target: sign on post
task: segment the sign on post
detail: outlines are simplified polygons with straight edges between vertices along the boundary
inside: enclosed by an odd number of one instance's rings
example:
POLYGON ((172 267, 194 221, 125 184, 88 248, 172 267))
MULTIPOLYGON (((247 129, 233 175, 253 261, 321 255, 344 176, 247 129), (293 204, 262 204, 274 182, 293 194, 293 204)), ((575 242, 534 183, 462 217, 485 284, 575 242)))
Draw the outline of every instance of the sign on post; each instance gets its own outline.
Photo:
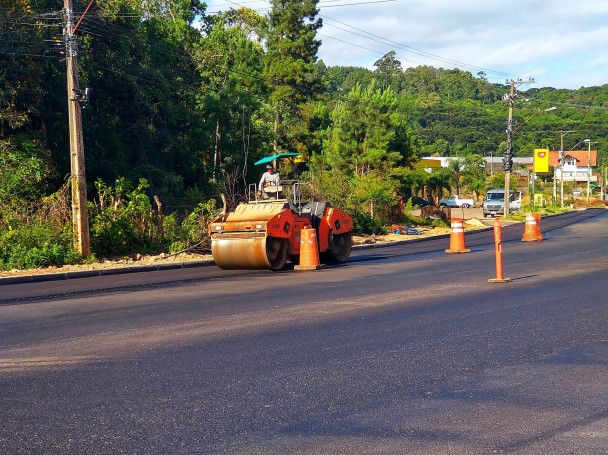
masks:
POLYGON ((535 173, 544 173, 549 172, 549 149, 534 149, 534 169, 533 169, 535 173))

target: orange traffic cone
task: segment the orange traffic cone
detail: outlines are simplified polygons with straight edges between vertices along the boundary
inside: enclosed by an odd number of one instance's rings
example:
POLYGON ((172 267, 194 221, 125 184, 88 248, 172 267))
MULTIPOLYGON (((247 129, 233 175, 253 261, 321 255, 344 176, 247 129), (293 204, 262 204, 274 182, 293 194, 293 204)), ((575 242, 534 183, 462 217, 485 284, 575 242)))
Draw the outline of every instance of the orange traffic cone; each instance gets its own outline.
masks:
POLYGON ((492 282, 507 282, 514 281, 510 278, 506 278, 503 276, 502 257, 502 227, 498 218, 496 216, 494 226, 495 255, 496 267, 496 278, 490 279, 487 281, 492 282))
POLYGON ((450 244, 450 248, 444 251, 447 253, 467 253, 471 251, 465 247, 464 226, 463 219, 459 218, 451 218, 450 244))
POLYGON ((540 229, 540 214, 536 213, 528 213, 526 216, 524 233, 522 239, 525 242, 542 241, 542 235, 540 229))
POLYGON ((294 270, 317 270, 321 268, 316 233, 315 229, 310 226, 307 226, 301 230, 300 237, 301 237, 300 246, 300 256, 299 265, 294 266, 294 270))

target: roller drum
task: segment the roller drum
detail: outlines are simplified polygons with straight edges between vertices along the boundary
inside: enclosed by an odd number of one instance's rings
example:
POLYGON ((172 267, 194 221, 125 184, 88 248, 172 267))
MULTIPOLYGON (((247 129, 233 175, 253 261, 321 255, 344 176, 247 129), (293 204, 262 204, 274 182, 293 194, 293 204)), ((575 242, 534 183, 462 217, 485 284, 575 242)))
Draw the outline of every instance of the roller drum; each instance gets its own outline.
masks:
POLYGON ((213 238, 211 243, 213 259, 218 266, 223 269, 257 269, 280 270, 286 264, 288 245, 287 240, 273 237, 259 236, 231 236, 223 235, 213 238))
POLYGON ((328 241, 329 247, 324 256, 328 260, 340 262, 345 262, 348 258, 352 250, 352 232, 348 232, 341 234, 335 234, 331 231, 328 241))

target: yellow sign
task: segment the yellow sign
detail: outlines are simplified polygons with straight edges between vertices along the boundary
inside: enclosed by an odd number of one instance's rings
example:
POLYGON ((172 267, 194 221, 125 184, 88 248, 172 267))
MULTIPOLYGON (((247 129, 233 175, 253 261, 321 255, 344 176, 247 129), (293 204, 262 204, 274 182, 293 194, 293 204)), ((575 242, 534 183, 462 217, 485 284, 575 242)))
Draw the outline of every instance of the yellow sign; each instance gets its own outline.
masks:
POLYGON ((441 160, 437 159, 429 158, 422 158, 421 157, 420 162, 423 168, 441 168, 441 160))
POLYGON ((549 149, 534 149, 534 173, 544 173, 549 172, 549 149))

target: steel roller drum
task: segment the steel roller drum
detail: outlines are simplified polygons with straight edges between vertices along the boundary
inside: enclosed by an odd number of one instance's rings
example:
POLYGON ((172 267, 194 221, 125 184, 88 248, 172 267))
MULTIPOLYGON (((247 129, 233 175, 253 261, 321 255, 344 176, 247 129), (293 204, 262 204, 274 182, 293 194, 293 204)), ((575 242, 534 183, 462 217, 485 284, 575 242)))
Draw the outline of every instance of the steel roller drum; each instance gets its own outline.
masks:
POLYGON ((267 237, 264 235, 255 236, 250 234, 248 235, 223 235, 219 237, 212 238, 211 246, 213 258, 217 266, 223 269, 260 269, 279 270, 286 264, 288 244, 286 240, 273 237, 267 237))

